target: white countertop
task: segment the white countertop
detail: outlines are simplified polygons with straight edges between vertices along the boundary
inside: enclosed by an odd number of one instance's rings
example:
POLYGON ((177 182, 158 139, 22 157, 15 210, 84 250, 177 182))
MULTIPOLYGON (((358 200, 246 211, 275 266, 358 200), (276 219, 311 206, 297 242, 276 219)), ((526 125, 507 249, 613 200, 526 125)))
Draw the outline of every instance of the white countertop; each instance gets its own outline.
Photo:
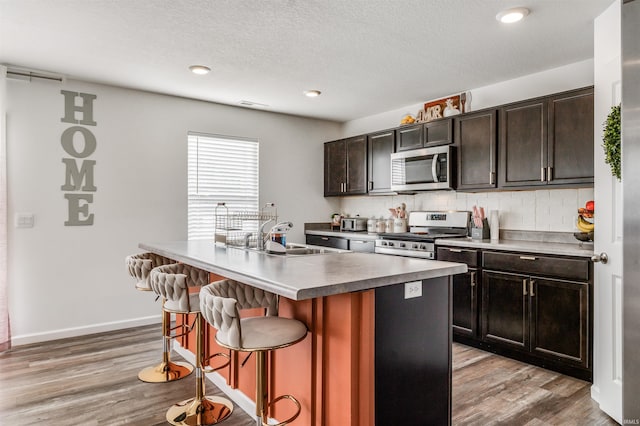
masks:
POLYGON ((263 289, 294 300, 301 300, 371 289, 378 287, 412 281, 441 277, 466 272, 468 268, 465 264, 355 252, 290 256, 272 255, 238 248, 217 246, 211 241, 204 240, 140 243, 139 247, 145 250, 263 289))

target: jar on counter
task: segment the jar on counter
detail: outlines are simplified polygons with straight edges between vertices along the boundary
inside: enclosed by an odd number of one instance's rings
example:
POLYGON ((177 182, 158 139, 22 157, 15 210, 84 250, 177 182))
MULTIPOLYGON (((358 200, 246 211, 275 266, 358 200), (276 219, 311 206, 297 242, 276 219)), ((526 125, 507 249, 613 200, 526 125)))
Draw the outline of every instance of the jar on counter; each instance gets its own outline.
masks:
POLYGON ((370 233, 376 233, 376 219, 371 218, 367 220, 367 232, 370 233))
POLYGON ((392 218, 390 218, 386 220, 386 228, 387 232, 391 233, 396 232, 394 228, 394 219, 392 218))
POLYGON ((386 224, 387 224, 385 220, 381 219, 381 220, 376 221, 376 225, 375 230, 377 233, 382 233, 386 232, 386 224))

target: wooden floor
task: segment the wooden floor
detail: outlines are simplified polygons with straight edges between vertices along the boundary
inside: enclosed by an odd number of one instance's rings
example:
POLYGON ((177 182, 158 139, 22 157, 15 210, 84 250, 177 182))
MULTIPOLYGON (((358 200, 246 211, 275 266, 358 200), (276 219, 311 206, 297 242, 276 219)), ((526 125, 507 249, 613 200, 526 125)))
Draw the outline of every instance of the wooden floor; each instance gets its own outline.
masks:
MULTIPOLYGON (((159 361, 161 346, 159 325, 18 347, 0 356, 0 425, 90 426, 95 425, 165 425, 165 410, 174 403, 194 396, 194 375, 176 382, 165 384, 146 384, 137 379, 137 371, 159 361)), ((590 384, 585 382, 465 346, 454 344, 453 399, 453 425, 616 425, 589 397, 590 384)), ((232 416, 224 422, 225 426, 248 426, 256 423, 237 406, 232 416)), ((207 394, 221 394, 213 385, 208 384, 207 394)))

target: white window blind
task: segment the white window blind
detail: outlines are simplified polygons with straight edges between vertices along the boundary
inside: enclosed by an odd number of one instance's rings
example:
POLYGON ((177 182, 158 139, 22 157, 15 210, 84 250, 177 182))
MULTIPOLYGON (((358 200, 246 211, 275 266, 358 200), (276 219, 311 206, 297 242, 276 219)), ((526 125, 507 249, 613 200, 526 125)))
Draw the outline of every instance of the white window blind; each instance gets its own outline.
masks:
POLYGON ((224 136, 189 133, 188 138, 188 239, 212 239, 214 234, 214 213, 217 203, 224 202, 230 211, 257 211, 259 192, 259 146, 258 141, 224 136))

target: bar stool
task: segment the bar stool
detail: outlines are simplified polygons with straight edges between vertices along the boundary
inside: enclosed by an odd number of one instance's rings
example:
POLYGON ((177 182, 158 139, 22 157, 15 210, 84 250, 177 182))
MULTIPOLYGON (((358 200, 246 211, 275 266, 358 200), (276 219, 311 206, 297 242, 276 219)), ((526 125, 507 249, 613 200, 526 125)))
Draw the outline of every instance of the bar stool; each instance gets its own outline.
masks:
MULTIPOLYGON (((157 365, 145 368, 138 373, 138 378, 142 381, 152 383, 164 383, 174 381, 187 376, 193 371, 193 367, 189 363, 183 362, 173 362, 170 360, 171 318, 171 314, 163 309, 162 314, 163 349, 162 362, 157 365)), ((159 266, 176 263, 174 260, 152 253, 142 253, 126 256, 126 263, 129 274, 136 280, 136 289, 140 291, 152 291, 149 282, 149 276, 152 269, 159 266)))
POLYGON ((229 359, 229 354, 215 354, 204 361, 204 321, 200 311, 199 292, 191 293, 189 289, 195 287, 201 287, 209 283, 209 272, 184 264, 175 264, 157 267, 150 272, 150 285, 154 292, 166 299, 163 309, 172 313, 195 314, 196 349, 195 353, 196 393, 195 397, 182 401, 170 407, 166 414, 167 421, 174 425, 195 425, 200 426, 216 424, 230 416, 233 410, 233 405, 231 401, 225 398, 205 395, 205 373, 225 367, 228 363, 216 369, 203 371, 203 364, 215 356, 221 355, 229 359))
POLYGON ((301 412, 301 406, 298 400, 291 395, 282 395, 268 402, 266 352, 290 346, 303 340, 308 332, 305 324, 297 320, 277 316, 277 308, 278 300, 276 295, 232 280, 223 280, 209 284, 200 290, 200 306, 203 318, 217 329, 216 340, 221 346, 237 351, 256 352, 256 405, 257 425, 268 426, 268 408, 283 399, 290 399, 298 408, 293 416, 277 425, 285 425, 295 420, 301 412), (240 318, 239 309, 267 308, 267 316, 240 318))

